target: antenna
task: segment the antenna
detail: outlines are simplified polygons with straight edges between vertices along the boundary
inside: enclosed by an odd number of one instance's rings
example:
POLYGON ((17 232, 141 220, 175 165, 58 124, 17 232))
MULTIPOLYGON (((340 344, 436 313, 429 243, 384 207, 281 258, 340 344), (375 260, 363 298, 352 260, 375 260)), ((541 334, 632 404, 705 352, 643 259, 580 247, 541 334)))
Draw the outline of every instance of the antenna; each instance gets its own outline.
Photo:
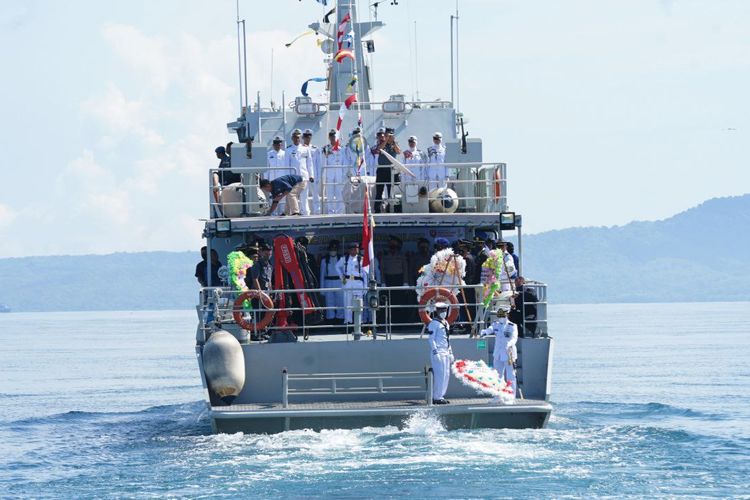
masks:
POLYGON ((456 22, 456 104, 455 106, 457 114, 460 112, 460 88, 459 81, 460 77, 459 64, 459 21, 458 0, 456 0, 456 12, 455 16, 456 22))
POLYGON ((247 91, 248 87, 247 82, 247 54, 246 41, 245 20, 240 20, 239 0, 236 0, 236 7, 237 40, 238 60, 238 75, 240 95, 240 110, 242 114, 243 104, 246 111, 248 106, 248 98, 247 91), (244 91, 243 88, 243 68, 244 70, 244 91))
POLYGON ((238 83, 240 95, 239 94, 240 104, 240 110, 242 113, 243 104, 247 101, 243 99, 242 76, 242 71, 240 30, 239 9, 239 0, 236 0, 236 14, 237 36, 238 72, 238 83))
POLYGON ((273 87, 274 79, 274 49, 272 46, 271 50, 271 54, 270 75, 270 87, 271 105, 272 110, 274 107, 273 99, 274 99, 273 87))
POLYGON ((414 24, 414 41, 415 63, 415 68, 416 100, 418 101, 420 100, 419 95, 419 77, 418 54, 417 31, 417 22, 415 19, 414 24))

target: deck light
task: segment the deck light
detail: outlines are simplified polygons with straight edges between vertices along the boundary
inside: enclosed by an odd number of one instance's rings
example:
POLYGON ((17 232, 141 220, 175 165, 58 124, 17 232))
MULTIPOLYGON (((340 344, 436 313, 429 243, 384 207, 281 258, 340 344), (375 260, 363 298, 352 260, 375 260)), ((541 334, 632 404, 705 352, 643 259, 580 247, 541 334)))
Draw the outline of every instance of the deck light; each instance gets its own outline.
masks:
POLYGON ((215 233, 217 237, 229 237, 231 234, 231 219, 220 219, 216 220, 215 227, 215 233))
POLYGON ((500 212, 500 230, 514 230, 516 226, 516 221, 515 212, 500 212))

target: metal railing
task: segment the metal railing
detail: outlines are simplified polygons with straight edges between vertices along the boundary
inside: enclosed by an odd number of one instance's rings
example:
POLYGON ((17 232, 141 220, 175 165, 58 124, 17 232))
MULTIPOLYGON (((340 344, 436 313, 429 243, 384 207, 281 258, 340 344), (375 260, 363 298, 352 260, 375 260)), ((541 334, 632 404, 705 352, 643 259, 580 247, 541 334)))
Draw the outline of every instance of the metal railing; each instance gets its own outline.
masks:
POLYGON ((297 374, 290 374, 285 367, 282 371, 282 390, 281 399, 283 408, 289 408, 289 396, 314 396, 318 397, 322 395, 334 396, 369 395, 411 394, 423 394, 427 405, 432 406, 433 372, 432 367, 424 367, 423 371, 401 372, 321 373, 297 374), (304 388, 293 388, 289 386, 294 381, 308 386, 304 388), (407 381, 415 380, 423 382, 422 384, 402 385, 407 381), (326 382, 326 384, 311 388, 309 382, 326 382))
MULTIPOLYGON (((274 301, 275 307, 270 309, 262 308, 255 309, 235 308, 235 301, 241 292, 224 287, 208 287, 201 290, 198 312, 199 328, 204 341, 214 329, 236 324, 234 317, 235 313, 246 315, 254 327, 267 311, 272 311, 276 317, 280 312, 287 314, 287 325, 278 327, 276 319, 266 328, 246 330, 249 334, 248 342, 262 340, 276 332, 293 332, 300 340, 308 340, 310 336, 330 334, 344 334, 347 340, 357 340, 363 337, 391 339, 394 333, 401 335, 421 335, 425 326, 418 314, 420 309, 431 309, 431 304, 422 307, 417 300, 416 286, 377 286, 373 289, 363 288, 352 296, 361 296, 373 292, 378 295, 378 308, 369 308, 366 300, 363 309, 358 310, 355 301, 342 307, 327 305, 323 294, 344 294, 344 288, 314 288, 275 290, 265 291, 274 301), (281 293, 286 294, 287 305, 290 297, 302 294, 309 296, 315 294, 317 305, 311 309, 292 304, 279 308, 279 300, 281 293), (325 318, 327 310, 347 317, 347 310, 351 311, 353 319, 352 324, 346 325, 340 324, 334 325, 325 318)), ((458 310, 457 318, 452 324, 453 332, 475 335, 492 321, 492 312, 500 304, 495 300, 485 306, 482 295, 482 285, 439 285, 455 292, 455 303, 452 307, 458 310)), ((523 298, 520 293, 514 300, 513 320, 519 325, 519 335, 530 337, 548 336, 547 317, 546 284, 534 281, 526 281, 523 298)))
MULTIPOLYGON (((503 163, 448 163, 440 165, 446 172, 445 178, 430 178, 432 166, 421 164, 407 165, 417 177, 399 174, 392 167, 390 181, 376 182, 376 166, 368 166, 357 173, 350 165, 323 166, 320 176, 306 186, 307 200, 300 200, 300 205, 310 204, 311 212, 323 214, 344 213, 357 214, 363 211, 365 189, 369 192, 370 210, 374 212, 387 205, 389 212, 413 213, 450 212, 488 213, 505 211, 507 207, 507 166, 503 163), (451 193, 440 192, 437 188, 449 188, 451 193)), ((294 172, 290 166, 274 167, 250 167, 209 170, 209 218, 234 218, 269 215, 270 200, 259 188, 260 178, 272 179, 294 172), (241 175, 241 181, 227 184, 221 181, 230 173, 241 175)), ((281 215, 278 208, 274 215, 281 215)))

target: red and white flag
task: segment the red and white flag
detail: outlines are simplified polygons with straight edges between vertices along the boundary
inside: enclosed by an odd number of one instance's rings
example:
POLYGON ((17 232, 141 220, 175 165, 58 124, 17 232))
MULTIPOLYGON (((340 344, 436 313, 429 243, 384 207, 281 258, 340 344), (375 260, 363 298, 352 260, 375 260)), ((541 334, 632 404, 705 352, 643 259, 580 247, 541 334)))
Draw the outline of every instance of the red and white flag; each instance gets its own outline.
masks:
POLYGON ((349 12, 348 11, 341 21, 338 28, 337 33, 337 39, 338 49, 341 50, 343 45, 343 41, 346 30, 348 24, 351 19, 349 12))
POLYGON ((364 216, 363 224, 362 243, 363 252, 362 267, 369 275, 370 272, 370 265, 374 257, 373 236, 374 221, 372 221, 369 212, 369 188, 365 186, 364 206, 363 210, 364 216))
POLYGON ((339 114, 336 126, 336 144, 334 149, 338 150, 340 146, 340 130, 347 110, 351 108, 352 104, 357 101, 356 94, 351 94, 344 102, 344 106, 339 107, 339 114))

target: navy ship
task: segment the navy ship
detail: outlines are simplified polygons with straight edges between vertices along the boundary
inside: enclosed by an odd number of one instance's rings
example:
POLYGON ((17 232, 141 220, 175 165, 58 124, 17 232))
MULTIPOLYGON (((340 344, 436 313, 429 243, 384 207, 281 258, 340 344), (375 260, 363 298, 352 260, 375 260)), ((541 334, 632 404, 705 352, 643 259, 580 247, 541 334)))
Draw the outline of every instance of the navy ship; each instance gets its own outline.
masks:
MULTIPOLYGON (((268 433, 297 429, 351 428, 402 424, 416 412, 437 414, 445 428, 541 428, 549 420, 553 345, 546 319, 546 285, 541 281, 517 282, 523 268, 522 215, 509 210, 507 166, 500 158, 484 159, 482 140, 464 132, 462 116, 451 101, 410 100, 400 93, 379 102, 371 100, 373 32, 385 26, 380 20, 361 21, 354 3, 342 0, 309 28, 318 35, 327 99, 316 99, 306 94, 282 99, 281 106, 266 105, 260 93, 253 104, 248 103, 246 78, 240 77, 241 115, 227 125, 238 139, 228 147, 221 168, 209 169, 207 217, 203 231, 208 254, 217 253, 219 282, 209 282, 200 291, 195 352, 214 431, 268 433), (483 335, 498 308, 509 308, 519 330, 515 371, 518 380, 511 399, 502 400, 464 381, 453 371, 444 397, 450 404, 434 404, 435 381, 426 329, 438 300, 449 305, 450 343, 454 359, 491 366, 498 338, 483 335), (284 150, 296 155, 310 154, 313 170, 304 173, 307 188, 297 195, 300 205, 311 204, 302 214, 273 210, 271 197, 260 187, 267 180, 300 173, 300 159, 278 158, 284 150), (260 288, 246 279, 250 264, 270 248, 273 279, 260 288), (329 276, 331 259, 342 260, 354 242, 365 252, 352 256, 367 272, 329 276), (394 282, 381 249, 390 242, 397 242, 396 251, 409 265, 404 278, 394 282), (486 265, 500 251, 505 240, 515 242, 518 256, 512 273, 486 265), (408 144, 413 136, 433 147, 433 151, 379 147, 378 136, 392 135, 391 143, 408 144), (302 134, 315 148, 284 147, 302 134), (347 287, 347 278, 359 281, 354 292, 347 287), (434 262, 439 250, 449 257, 434 262), (475 258, 471 273, 465 268, 475 258), (438 267, 452 264, 452 271, 438 267)), ((217 270, 209 257, 207 276, 217 270)), ((505 255, 495 265, 505 266, 505 255)))

